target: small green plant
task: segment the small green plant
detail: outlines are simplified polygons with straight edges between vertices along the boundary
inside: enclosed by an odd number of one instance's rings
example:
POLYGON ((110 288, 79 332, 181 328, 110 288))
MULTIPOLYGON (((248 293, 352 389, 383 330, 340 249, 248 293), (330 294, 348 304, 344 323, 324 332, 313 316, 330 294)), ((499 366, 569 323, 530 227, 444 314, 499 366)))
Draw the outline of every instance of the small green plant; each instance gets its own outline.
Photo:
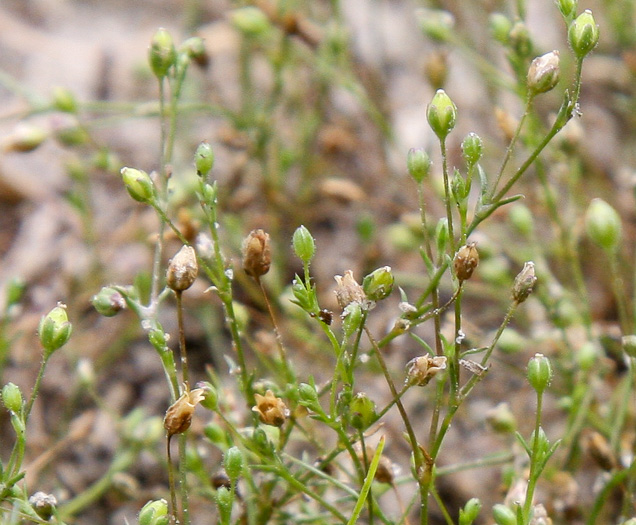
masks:
MULTIPOLYGON (((551 180, 550 165, 560 163, 573 170, 578 157, 556 139, 579 113, 583 63, 599 42, 599 28, 590 10, 579 13, 577 1, 563 0, 552 9, 562 20, 570 49, 539 54, 526 23, 525 1, 516 2, 515 17, 492 12, 489 30, 507 58, 508 74, 480 57, 455 28, 451 13, 429 9, 418 12, 420 28, 437 46, 463 51, 491 84, 513 95, 523 108, 517 121, 502 112, 497 119, 507 141, 499 153, 475 132, 456 138, 463 111, 445 88, 444 64, 428 72, 435 91, 424 113, 436 146, 403 152, 417 218, 394 229, 397 244, 417 254, 417 271, 400 269, 399 261, 368 261, 362 272, 343 267, 335 277, 335 300, 317 268, 323 254, 316 221, 307 210, 317 189, 311 138, 321 115, 315 107, 296 112, 286 79, 309 65, 317 71, 316 107, 326 104, 328 89, 335 86, 352 92, 380 132, 389 136, 387 120, 350 71, 351 61, 339 16, 320 33, 303 14, 290 8, 246 5, 233 10, 228 18, 240 40, 239 106, 219 111, 248 144, 249 162, 258 168, 266 224, 251 226, 224 204, 230 193, 215 176, 215 149, 210 139, 190 148, 187 163, 176 156, 189 68, 204 58, 205 43, 196 36, 176 45, 170 32, 160 28, 151 39, 147 65, 158 85, 160 134, 155 169, 128 166, 120 169, 121 184, 140 209, 152 210, 157 221, 151 266, 134 283, 109 283, 93 296, 92 304, 103 317, 134 316, 146 344, 154 349, 165 376, 164 414, 149 416, 139 407, 123 417, 112 415, 122 440, 106 474, 70 500, 58 503, 52 495, 38 492, 30 496, 23 478, 28 420, 50 357, 69 340, 72 328, 62 304, 43 317, 38 331, 44 359, 28 401, 11 381, 2 388, 2 399, 17 438, 0 472, 0 498, 3 521, 72 522, 150 449, 164 468, 163 491, 138 507, 139 525, 211 521, 225 525, 278 523, 469 524, 493 520, 500 525, 565 523, 574 512, 589 524, 630 519, 634 514, 633 408, 636 302, 626 294, 622 219, 604 199, 572 204, 572 215, 562 214, 559 203, 584 193, 579 177, 558 184, 551 180), (600 365, 603 340, 594 321, 585 270, 586 236, 607 262, 607 279, 617 308, 620 344, 615 356, 627 369, 610 400, 603 400, 597 386, 608 372, 600 365), (473 402, 484 389, 492 408, 482 419, 505 442, 501 450, 453 464, 445 458, 456 439, 452 431, 470 421, 473 402), (498 467, 506 495, 469 494, 457 505, 443 491, 454 474, 498 467), (604 472, 602 485, 590 502, 558 499, 571 487, 587 452, 604 472), (222 358, 204 370, 195 365, 188 335, 198 311, 202 326, 219 325, 209 331, 210 353, 222 358), (265 58, 272 74, 270 90, 258 91, 252 71, 257 56, 265 58), (294 150, 281 130, 280 111, 299 127, 300 145, 294 150), (511 408, 507 371, 533 402, 511 408), (537 202, 542 206, 559 246, 542 241, 537 202), (482 302, 494 305, 485 329, 474 328, 482 302), (187 297, 204 282, 206 307, 190 305, 187 297), (536 106, 545 98, 555 104, 548 119, 536 106), (551 327, 534 334, 532 324, 551 327), (563 424, 550 425, 556 411, 563 424), (293 200, 287 185, 299 188, 293 200)), ((4 365, 10 344, 5 319, 20 296, 18 283, 10 288, 0 330, 0 362, 4 365)), ((55 93, 55 110, 78 114, 78 102, 61 89, 55 93)), ((46 138, 33 132, 14 142, 15 151, 34 150, 46 138)), ((82 205, 87 187, 82 183, 73 199, 90 235, 91 212, 82 205)), ((96 404, 102 405, 92 371, 82 371, 82 384, 96 404)), ((359 221, 360 238, 368 240, 376 233, 359 221)), ((354 202, 352 186, 335 193, 354 202)))

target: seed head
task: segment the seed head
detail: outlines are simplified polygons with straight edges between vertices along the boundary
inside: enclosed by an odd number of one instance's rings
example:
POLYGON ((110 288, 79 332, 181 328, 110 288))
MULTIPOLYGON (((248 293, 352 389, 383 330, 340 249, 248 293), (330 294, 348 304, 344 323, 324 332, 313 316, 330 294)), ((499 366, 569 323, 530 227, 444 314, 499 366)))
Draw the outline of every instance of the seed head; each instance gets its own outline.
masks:
POLYGON ((173 435, 182 433, 188 430, 191 424, 193 414, 196 405, 202 401, 204 397, 204 390, 200 388, 190 391, 188 387, 184 385, 184 391, 177 401, 170 406, 167 411, 164 420, 164 427, 169 438, 173 435))
POLYGON ((337 283, 337 287, 335 291, 337 302, 344 310, 350 303, 355 303, 366 306, 368 302, 366 295, 362 287, 355 279, 351 270, 347 270, 343 276, 338 275, 334 277, 337 283))
POLYGON ((513 285, 512 294, 513 300, 519 304, 525 301, 530 294, 532 292, 537 280, 535 273, 535 267, 533 262, 526 262, 521 272, 516 277, 513 285))
POLYGON ((463 246, 456 252, 453 263, 455 273, 459 281, 462 282, 469 279, 472 275, 474 270, 479 263, 479 255, 474 241, 463 246))
POLYGON ((252 231, 245 239, 243 243, 243 267, 245 272, 250 276, 256 279, 265 274, 269 271, 271 263, 271 259, 269 235, 261 229, 257 229, 252 231))
POLYGON ((434 376, 442 370, 446 369, 447 359, 445 356, 433 356, 426 355, 417 357, 407 363, 407 370, 406 383, 418 386, 426 386, 434 376))
POLYGON ((195 280, 198 274, 198 267, 195 250, 192 246, 184 245, 171 260, 168 266, 166 277, 168 287, 177 292, 181 292, 191 287, 195 280))
POLYGON ((267 390, 265 396, 258 394, 254 394, 257 404, 251 409, 255 412, 258 413, 260 420, 265 424, 278 427, 281 427, 284 423, 289 414, 289 412, 285 404, 281 398, 276 397, 271 390, 267 390))
POLYGON ((531 94, 534 95, 547 92, 553 89, 559 81, 560 70, 559 63, 559 52, 555 50, 534 59, 529 68, 527 76, 527 86, 531 94))

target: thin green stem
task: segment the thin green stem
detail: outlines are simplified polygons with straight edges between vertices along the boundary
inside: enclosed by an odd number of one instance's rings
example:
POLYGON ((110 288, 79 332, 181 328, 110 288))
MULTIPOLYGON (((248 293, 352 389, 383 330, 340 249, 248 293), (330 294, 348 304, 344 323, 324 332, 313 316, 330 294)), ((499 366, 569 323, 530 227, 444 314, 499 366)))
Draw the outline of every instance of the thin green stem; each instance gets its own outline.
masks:
POLYGON ((445 191, 444 200, 448 224, 450 245, 450 251, 453 255, 456 252, 453 222, 452 209, 451 205, 452 195, 449 182, 448 163, 446 144, 445 139, 440 139, 440 147, 442 159, 442 166, 444 185, 444 193, 445 191))
POLYGON ((539 457, 540 436, 542 412, 543 392, 537 390, 537 408, 536 413, 532 447, 532 454, 530 460, 530 470, 528 486, 522 512, 523 512, 524 524, 529 522, 534 493, 539 478, 540 470, 544 467, 543 462, 539 457))

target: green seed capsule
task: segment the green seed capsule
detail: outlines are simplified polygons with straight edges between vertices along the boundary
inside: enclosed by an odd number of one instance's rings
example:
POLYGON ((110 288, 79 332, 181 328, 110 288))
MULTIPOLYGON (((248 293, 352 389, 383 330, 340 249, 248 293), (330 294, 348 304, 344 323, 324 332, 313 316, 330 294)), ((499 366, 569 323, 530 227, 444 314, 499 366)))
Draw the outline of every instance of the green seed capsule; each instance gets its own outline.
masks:
POLYGON ((435 94, 431 102, 428 107, 427 114, 428 123, 439 139, 444 140, 455 126, 457 117, 457 108, 453 102, 443 89, 439 89, 435 94))
POLYGON ((570 24, 568 31, 568 39, 571 47, 577 58, 582 59, 595 48, 599 40, 599 28, 590 10, 586 10, 570 24))

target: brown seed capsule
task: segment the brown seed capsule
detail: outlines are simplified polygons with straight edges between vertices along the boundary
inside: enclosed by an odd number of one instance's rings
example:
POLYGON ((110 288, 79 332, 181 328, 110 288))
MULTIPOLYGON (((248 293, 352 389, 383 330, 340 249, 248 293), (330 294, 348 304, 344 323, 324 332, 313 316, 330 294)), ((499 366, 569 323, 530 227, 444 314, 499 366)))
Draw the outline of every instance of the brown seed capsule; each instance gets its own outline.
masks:
POLYGON ((204 390, 200 388, 190 391, 186 385, 183 393, 176 402, 171 405, 166 412, 164 420, 164 428, 166 429, 168 437, 185 432, 189 429, 194 411, 196 405, 204 399, 204 390))
POLYGON ((357 303, 361 305, 366 305, 368 301, 365 293, 362 287, 355 279, 351 270, 347 270, 343 276, 338 275, 334 277, 337 283, 337 287, 335 291, 337 302, 343 309, 351 303, 357 303))
POLYGON ((257 229, 250 232, 243 242, 243 268, 248 275, 256 279, 265 274, 269 271, 271 263, 271 257, 269 241, 269 235, 261 229, 257 229))
POLYGON ((453 263, 456 276, 460 282, 470 279, 474 270, 479 263, 479 255, 474 241, 463 246, 456 252, 453 263))
POLYGON ((440 371, 445 369, 447 364, 447 358, 444 356, 438 356, 432 357, 428 355, 416 357, 407 363, 407 372, 406 383, 418 386, 426 386, 434 376, 440 371))
POLYGON ((516 277, 513 286, 512 293, 512 297, 515 302, 519 304, 525 301, 530 294, 532 292, 537 280, 535 273, 535 267, 533 262, 526 262, 521 272, 516 277))
POLYGON ((198 274, 198 266, 195 251, 191 246, 184 245, 171 260, 168 266, 166 277, 167 285, 173 290, 179 292, 186 290, 193 284, 198 274))
POLYGON ((285 404, 282 399, 275 396, 271 390, 267 390, 265 396, 255 393, 256 405, 251 409, 258 414, 260 419, 264 424, 279 427, 283 425, 287 417, 289 412, 285 404))
MULTIPOLYGON (((393 484, 394 480, 394 471, 393 464, 390 459, 383 455, 382 455, 378 463, 374 478, 378 482, 382 483, 393 484)), ((366 457, 367 461, 371 461, 375 454, 375 450, 371 446, 366 446, 366 457)), ((360 447, 357 451, 358 458, 362 462, 364 462, 364 455, 360 447)))

